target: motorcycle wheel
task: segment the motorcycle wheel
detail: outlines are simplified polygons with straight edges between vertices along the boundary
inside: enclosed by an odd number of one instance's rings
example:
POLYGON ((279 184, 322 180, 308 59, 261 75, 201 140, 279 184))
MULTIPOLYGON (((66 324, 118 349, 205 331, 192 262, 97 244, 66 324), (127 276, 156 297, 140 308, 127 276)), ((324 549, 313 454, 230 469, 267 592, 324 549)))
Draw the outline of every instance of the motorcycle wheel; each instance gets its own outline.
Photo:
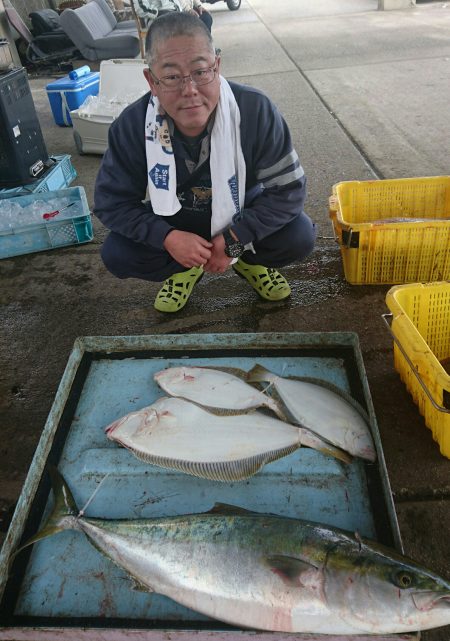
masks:
POLYGON ((241 0, 226 0, 226 3, 230 11, 235 11, 239 9, 241 4, 241 0))

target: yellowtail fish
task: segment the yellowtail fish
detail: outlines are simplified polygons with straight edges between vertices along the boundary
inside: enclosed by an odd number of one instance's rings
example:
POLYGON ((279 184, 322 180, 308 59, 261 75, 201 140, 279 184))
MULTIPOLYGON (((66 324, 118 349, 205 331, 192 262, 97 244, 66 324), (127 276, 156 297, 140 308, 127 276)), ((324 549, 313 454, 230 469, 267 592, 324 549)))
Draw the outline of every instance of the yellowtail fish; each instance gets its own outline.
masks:
POLYGON ((364 411, 358 407, 356 401, 336 387, 323 381, 312 379, 277 376, 260 365, 256 365, 248 372, 248 381, 253 382, 271 382, 272 393, 281 400, 286 415, 289 421, 309 429, 324 439, 353 455, 373 462, 376 458, 376 453, 367 420, 364 416, 364 411))
POLYGON ((220 409, 242 411, 265 407, 271 410, 281 419, 285 418, 277 402, 272 398, 245 381, 246 371, 234 369, 216 369, 204 367, 190 367, 182 366, 164 369, 154 374, 154 379, 163 390, 171 396, 183 398, 201 405, 209 410, 220 409))
POLYGON ((328 443, 306 429, 295 426, 257 411, 246 413, 220 416, 184 399, 163 396, 150 406, 129 414, 115 421, 105 429, 108 438, 127 448, 138 458, 152 464, 171 469, 175 469, 198 477, 219 481, 235 481, 245 479, 255 474, 266 464, 290 454, 302 446, 307 446, 347 462, 351 461, 349 455, 328 443))
POLYGON ((78 511, 69 488, 59 474, 53 473, 54 509, 43 529, 28 541, 29 545, 58 532, 71 529, 83 532, 93 546, 125 571, 141 589, 160 593, 193 610, 235 626, 277 632, 345 635, 406 633, 450 624, 450 583, 386 547, 327 525, 291 518, 255 513, 236 507, 222 505, 207 513, 134 520, 109 520, 82 516, 78 511))

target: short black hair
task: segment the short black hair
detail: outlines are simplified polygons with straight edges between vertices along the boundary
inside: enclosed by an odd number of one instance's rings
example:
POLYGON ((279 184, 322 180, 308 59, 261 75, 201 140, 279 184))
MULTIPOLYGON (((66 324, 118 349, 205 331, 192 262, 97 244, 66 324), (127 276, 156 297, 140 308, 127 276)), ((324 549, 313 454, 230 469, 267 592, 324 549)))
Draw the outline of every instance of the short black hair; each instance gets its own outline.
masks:
POLYGON ((213 53, 215 52, 213 41, 211 34, 203 22, 196 16, 188 13, 172 11, 159 17, 151 23, 146 36, 146 60, 150 67, 155 61, 155 50, 159 42, 164 41, 170 38, 180 36, 190 36, 203 35, 209 44, 213 53))

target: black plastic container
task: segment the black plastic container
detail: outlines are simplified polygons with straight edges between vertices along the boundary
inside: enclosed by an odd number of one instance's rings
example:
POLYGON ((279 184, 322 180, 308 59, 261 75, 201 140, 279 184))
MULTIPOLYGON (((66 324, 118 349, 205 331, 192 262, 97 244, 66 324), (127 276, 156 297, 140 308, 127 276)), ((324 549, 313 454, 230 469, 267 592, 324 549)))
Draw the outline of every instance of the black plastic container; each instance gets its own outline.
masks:
POLYGON ((15 68, 5 73, 0 73, 0 187, 12 187, 31 183, 42 176, 49 166, 49 158, 30 89, 26 72, 24 68, 15 68))

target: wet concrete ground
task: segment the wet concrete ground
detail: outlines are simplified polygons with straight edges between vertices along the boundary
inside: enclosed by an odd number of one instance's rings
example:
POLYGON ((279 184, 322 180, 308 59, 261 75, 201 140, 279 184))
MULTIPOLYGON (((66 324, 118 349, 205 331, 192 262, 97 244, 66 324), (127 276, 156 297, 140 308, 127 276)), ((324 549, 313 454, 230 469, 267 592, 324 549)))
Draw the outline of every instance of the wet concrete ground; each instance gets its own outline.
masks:
MULTIPOLYGON (((289 300, 278 303, 264 302, 234 272, 203 278, 185 309, 173 316, 160 315, 151 305, 158 286, 133 280, 120 282, 105 271, 98 252, 107 231, 94 219, 95 238, 92 243, 0 261, 2 296, 0 394, 2 422, 0 481, 0 526, 5 533, 76 336, 87 335, 120 335, 234 332, 319 332, 352 331, 358 334, 383 445, 397 513, 406 553, 450 579, 450 461, 443 456, 393 366, 391 339, 380 316, 387 311, 385 298, 390 286, 351 286, 344 279, 338 244, 333 239, 327 204, 333 183, 344 180, 448 174, 448 113, 450 77, 450 7, 440 1, 401 12, 376 12, 376 2, 324 0, 313 7, 307 2, 249 0, 235 13, 217 4, 213 9, 215 42, 223 51, 223 74, 265 90, 279 105, 288 122, 309 181, 307 211, 320 228, 316 250, 305 263, 284 269, 294 292, 289 300)), ((40 73, 29 80, 49 153, 70 154, 79 178, 72 184, 84 186, 91 206, 99 156, 78 156, 70 129, 55 126, 44 87, 54 78, 40 73)), ((449 641, 450 627, 422 634, 425 641, 449 641)))

